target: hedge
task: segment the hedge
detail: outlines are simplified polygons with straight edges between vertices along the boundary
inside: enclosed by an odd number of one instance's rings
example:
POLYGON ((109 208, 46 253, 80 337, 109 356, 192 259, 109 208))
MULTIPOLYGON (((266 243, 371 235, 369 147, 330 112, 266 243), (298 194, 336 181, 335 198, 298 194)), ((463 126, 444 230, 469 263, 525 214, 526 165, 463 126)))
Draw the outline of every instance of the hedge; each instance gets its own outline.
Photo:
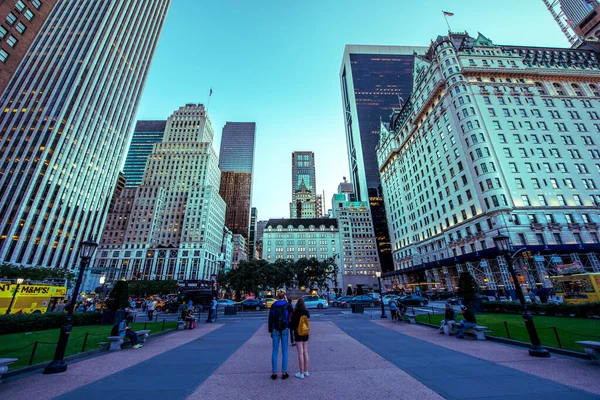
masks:
MULTIPOLYGON (((0 332, 3 334, 27 332, 38 331, 50 329, 59 328, 66 322, 67 317, 67 313, 47 313, 43 314, 13 314, 0 316, 0 332)), ((72 321, 73 326, 97 325, 101 322, 101 312, 85 312, 83 313, 74 313, 72 321)))
MULTIPOLYGON (((594 303, 570 304, 555 304, 533 303, 527 303, 528 310, 534 314, 553 316, 573 316, 581 318, 587 318, 600 316, 600 302, 592 302, 594 303)), ((485 312, 492 313, 521 313, 522 307, 520 303, 516 302, 483 302, 485 312)))

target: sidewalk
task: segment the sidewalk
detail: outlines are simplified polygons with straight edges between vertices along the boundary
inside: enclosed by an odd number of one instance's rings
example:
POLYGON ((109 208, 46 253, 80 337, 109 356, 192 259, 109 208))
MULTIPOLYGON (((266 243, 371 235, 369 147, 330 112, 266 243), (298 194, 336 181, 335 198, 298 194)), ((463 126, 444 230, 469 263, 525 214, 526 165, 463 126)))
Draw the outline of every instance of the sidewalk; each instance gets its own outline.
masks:
POLYGON ((388 328, 402 334, 418 339, 481 359, 556 382, 565 385, 590 392, 600 396, 600 367, 592 365, 584 360, 575 359, 554 354, 549 358, 538 358, 529 356, 526 348, 511 346, 489 341, 459 340, 453 337, 439 334, 437 330, 427 327, 405 323, 392 323, 388 320, 372 321, 379 326, 388 328))
MULTIPOLYGON (((136 350, 129 348, 117 352, 105 353, 100 356, 69 364, 67 372, 54 375, 47 375, 39 374, 22 378, 18 376, 8 379, 0 385, 0 399, 20 399, 24 397, 39 400, 52 399, 106 378, 113 374, 119 374, 128 368, 135 368, 138 364, 191 342, 216 330, 222 326, 218 324, 201 325, 195 330, 186 330, 165 335, 146 343, 143 348, 136 350)), ((85 399, 90 398, 90 393, 85 393, 85 399)))
POLYGON ((16 399, 24 397, 35 399, 92 399, 125 398, 129 400, 200 399, 238 400, 270 397, 294 400, 384 399, 515 399, 542 400, 600 399, 600 369, 583 361, 560 357, 537 359, 528 356, 526 350, 487 341, 459 340, 438 334, 434 329, 413 325, 371 320, 361 316, 332 322, 314 320, 311 325, 309 377, 303 380, 295 378, 298 367, 296 347, 289 346, 288 381, 271 380, 271 340, 263 320, 225 321, 220 324, 198 324, 196 330, 176 332, 150 341, 140 350, 127 349, 70 364, 67 373, 55 375, 38 375, 11 378, 0 386, 0 399, 16 399))

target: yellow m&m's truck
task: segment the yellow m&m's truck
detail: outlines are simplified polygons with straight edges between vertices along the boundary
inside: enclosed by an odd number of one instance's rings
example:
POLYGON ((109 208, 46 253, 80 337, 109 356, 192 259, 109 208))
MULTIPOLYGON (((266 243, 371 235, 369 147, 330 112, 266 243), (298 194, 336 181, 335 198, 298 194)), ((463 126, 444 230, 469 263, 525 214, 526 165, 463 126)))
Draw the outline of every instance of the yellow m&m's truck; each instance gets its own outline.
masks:
POLYGON ((66 280, 59 279, 41 282, 0 281, 0 315, 8 314, 25 313, 45 313, 54 309, 59 302, 64 300, 67 293, 66 280))

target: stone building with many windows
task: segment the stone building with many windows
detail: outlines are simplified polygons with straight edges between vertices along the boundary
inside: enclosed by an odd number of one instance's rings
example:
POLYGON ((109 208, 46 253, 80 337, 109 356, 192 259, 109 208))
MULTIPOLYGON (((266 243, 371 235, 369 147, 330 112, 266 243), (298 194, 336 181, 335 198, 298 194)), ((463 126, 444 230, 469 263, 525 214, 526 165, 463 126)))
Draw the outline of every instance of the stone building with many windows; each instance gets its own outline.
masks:
POLYGON ((222 265, 224 260, 223 249, 225 213, 225 203, 219 194, 220 174, 217 155, 212 146, 213 130, 203 105, 187 104, 169 117, 162 142, 154 144, 153 152, 148 158, 141 186, 134 189, 124 189, 110 213, 94 263, 95 270, 106 273, 108 280, 121 278, 208 280, 222 265))
POLYGON ((531 288, 551 288, 549 277, 564 265, 577 264, 583 270, 600 271, 597 254, 600 250, 598 228, 600 221, 600 60, 598 54, 589 50, 497 45, 481 34, 475 39, 464 32, 437 37, 424 56, 416 56, 413 93, 401 110, 392 115, 389 124, 383 124, 377 152, 391 238, 395 271, 386 275, 386 285, 454 290, 459 272, 470 271, 484 290, 513 292, 514 284, 508 274, 506 263, 494 246, 493 237, 500 233, 508 235, 515 249, 527 252, 515 258, 522 285, 531 288))

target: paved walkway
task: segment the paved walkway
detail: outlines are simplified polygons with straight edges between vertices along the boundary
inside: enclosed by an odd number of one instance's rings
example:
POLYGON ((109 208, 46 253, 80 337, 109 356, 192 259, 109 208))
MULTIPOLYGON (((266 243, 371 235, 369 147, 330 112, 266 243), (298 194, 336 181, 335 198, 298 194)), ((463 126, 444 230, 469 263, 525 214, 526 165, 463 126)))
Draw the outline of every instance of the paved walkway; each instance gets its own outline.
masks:
POLYGON ((314 321, 311 328, 309 377, 301 381, 293 376, 298 370, 296 347, 289 347, 288 381, 270 380, 271 341, 263 320, 228 321, 224 318, 217 324, 198 324, 196 330, 177 332, 151 341, 139 350, 128 349, 70 364, 68 372, 58 375, 39 375, 10 379, 0 385, 0 399, 19 399, 25 396, 34 399, 102 399, 113 398, 144 399, 255 399, 267 397, 302 399, 374 398, 379 399, 541 399, 600 399, 600 369, 582 361, 558 357, 540 360, 527 356, 526 350, 491 342, 463 341, 437 334, 430 328, 357 317, 332 321, 314 321))

